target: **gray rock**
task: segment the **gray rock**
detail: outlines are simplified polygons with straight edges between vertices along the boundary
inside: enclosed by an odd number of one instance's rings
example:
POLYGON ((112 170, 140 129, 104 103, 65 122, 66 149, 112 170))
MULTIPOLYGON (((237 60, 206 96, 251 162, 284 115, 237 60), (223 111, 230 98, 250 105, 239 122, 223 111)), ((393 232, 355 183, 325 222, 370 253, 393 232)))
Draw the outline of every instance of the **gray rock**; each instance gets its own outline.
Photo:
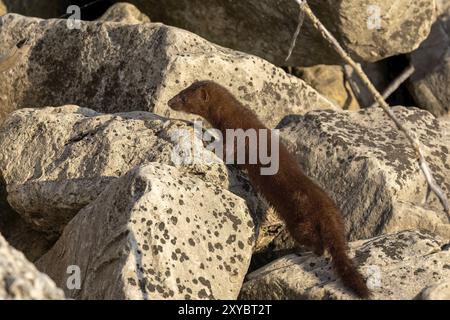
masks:
POLYGON ((54 282, 47 276, 39 272, 34 265, 25 258, 23 254, 12 248, 0 233, 0 300, 7 300, 16 299, 20 300, 25 299, 47 300, 52 299, 64 299, 63 292, 55 286, 54 282))
MULTIPOLYGON (((356 240, 408 229, 420 229, 435 233, 450 240, 450 225, 441 204, 433 193, 425 206, 423 202, 427 189, 425 178, 416 160, 414 151, 406 138, 379 107, 355 112, 313 111, 304 116, 291 116, 280 123, 281 135, 307 174, 315 179, 327 191, 341 209, 345 218, 347 231, 351 239, 356 240)), ((450 199, 450 165, 448 158, 450 140, 437 119, 428 112, 414 108, 394 107, 394 112, 400 120, 424 145, 424 152, 437 181, 450 199)))
POLYGON ((150 111, 163 116, 189 119, 193 118, 172 110, 167 105, 167 101, 195 80, 213 80, 227 87, 245 104, 252 108, 268 126, 273 127, 287 114, 301 114, 318 108, 333 109, 332 104, 303 82, 262 59, 215 45, 189 32, 172 27, 152 23, 133 25, 122 23, 96 22, 81 22, 81 30, 68 30, 67 20, 42 20, 9 14, 0 18, 0 36, 2 43, 0 50, 14 46, 20 39, 30 38, 31 49, 12 70, 0 73, 0 116, 22 107, 39 107, 75 104, 102 112, 125 112, 137 110, 150 111))
MULTIPOLYGON (((441 239, 413 231, 405 231, 400 233, 390 234, 363 241, 354 242, 350 244, 350 255, 354 257, 373 294, 372 299, 414 299, 424 288, 450 278, 450 251, 441 249, 443 243, 441 239)), ((300 255, 289 255, 279 259, 247 276, 240 295, 242 299, 354 299, 354 295, 343 287, 341 281, 336 278, 328 258, 319 258, 311 253, 300 255)))
POLYGON ((119 2, 111 6, 97 21, 112 22, 116 22, 126 24, 132 24, 149 23, 150 21, 149 17, 137 9, 134 5, 124 2, 119 2))
POLYGON ((410 90, 418 105, 431 112, 436 116, 446 116, 450 115, 450 92, 447 79, 450 77, 450 53, 449 49, 450 45, 450 8, 447 8, 445 12, 437 19, 428 38, 422 43, 419 49, 410 54, 411 63, 415 66, 416 70, 415 74, 410 78, 410 90))
MULTIPOLYGON (((154 21, 159 21, 189 30, 221 45, 260 56, 277 65, 308 66, 319 64, 341 64, 340 58, 312 27, 308 21, 304 22, 298 43, 291 59, 285 62, 290 43, 298 22, 298 6, 294 0, 283 0, 279 1, 263 0, 231 1, 219 0, 209 1, 207 6, 200 0, 166 0, 163 5, 160 0, 130 0, 154 21)), ((387 57, 414 50, 427 36, 434 18, 435 8, 435 0, 400 0, 396 1, 376 0, 343 0, 335 1, 312 0, 308 1, 314 12, 355 58, 362 61, 377 61, 387 57), (381 29, 372 28, 376 23, 377 12, 370 8, 379 8, 381 29)))
POLYGON ((86 299, 236 299, 249 263, 254 241, 254 227, 251 216, 243 200, 229 192, 170 166, 152 163, 146 166, 136 168, 123 177, 111 183, 97 199, 86 207, 67 225, 61 237, 52 249, 37 262, 37 266, 52 277, 63 288, 68 276, 65 271, 69 265, 77 265, 81 269, 81 290, 66 290, 66 295, 73 298, 86 299))
POLYGON ((216 157, 214 153, 205 149, 199 137, 195 135, 193 127, 181 121, 169 120, 147 112, 134 112, 108 115, 98 113, 92 110, 75 106, 65 106, 60 108, 22 109, 15 112, 0 127, 0 168, 7 186, 8 200, 11 206, 28 222, 37 230, 53 235, 58 235, 70 219, 82 208, 97 198, 110 182, 123 175, 136 166, 151 162, 159 162, 180 167, 180 170, 202 177, 206 181, 225 189, 230 188, 236 192, 248 195, 250 191, 241 190, 246 182, 239 181, 235 172, 230 175, 226 165, 216 157), (198 160, 213 160, 209 162, 201 161, 189 161, 193 156, 198 160), (183 136, 184 129, 189 135, 183 136))

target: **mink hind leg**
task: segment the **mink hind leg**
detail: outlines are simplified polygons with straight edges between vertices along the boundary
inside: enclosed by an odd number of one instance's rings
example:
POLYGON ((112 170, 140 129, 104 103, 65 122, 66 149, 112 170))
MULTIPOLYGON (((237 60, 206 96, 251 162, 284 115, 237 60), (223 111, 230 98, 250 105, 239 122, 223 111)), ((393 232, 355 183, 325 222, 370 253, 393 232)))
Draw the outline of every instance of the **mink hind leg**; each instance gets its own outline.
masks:
POLYGON ((323 256, 325 249, 324 244, 320 235, 320 230, 318 230, 318 226, 313 224, 309 221, 293 224, 288 225, 288 230, 296 242, 300 245, 304 246, 310 250, 311 250, 318 256, 323 256))

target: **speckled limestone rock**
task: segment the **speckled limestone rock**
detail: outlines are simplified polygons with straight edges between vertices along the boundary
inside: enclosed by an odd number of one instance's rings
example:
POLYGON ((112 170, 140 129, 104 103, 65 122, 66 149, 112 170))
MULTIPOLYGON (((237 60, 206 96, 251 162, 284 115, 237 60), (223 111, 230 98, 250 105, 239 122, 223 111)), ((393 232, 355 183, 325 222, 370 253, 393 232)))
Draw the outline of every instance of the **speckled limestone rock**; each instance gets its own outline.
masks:
POLYGON ((192 173, 211 183, 225 189, 239 190, 245 183, 236 179, 236 173, 230 174, 225 164, 217 158, 214 153, 206 149, 193 127, 182 121, 168 119, 146 112, 135 112, 116 114, 101 114, 92 110, 71 105, 57 108, 29 109, 21 109, 10 115, 0 128, 0 170, 6 183, 9 203, 17 212, 37 230, 58 235, 65 225, 78 211, 97 197, 111 181, 125 174, 135 166, 151 162, 159 162, 179 167, 181 171, 192 173))
POLYGON ((115 22, 127 24, 132 24, 149 23, 150 21, 149 17, 141 12, 133 5, 129 3, 123 2, 119 2, 111 6, 97 21, 111 22, 115 22))
POLYGON ((250 258, 254 241, 254 227, 251 216, 243 200, 231 193, 191 175, 184 173, 173 167, 155 163, 136 168, 123 177, 111 183, 99 197, 85 208, 67 225, 61 237, 52 249, 37 262, 37 266, 52 277, 58 285, 66 283, 66 269, 68 265, 79 265, 81 272, 82 285, 80 290, 66 290, 66 296, 81 299, 235 299, 239 292, 250 258))
POLYGON ((410 54, 411 63, 415 66, 416 70, 415 74, 410 78, 409 87, 410 91, 419 105, 432 113, 436 116, 450 116, 450 91, 447 80, 450 76, 450 53, 449 49, 450 43, 450 8, 447 7, 443 14, 436 21, 429 36, 421 45, 419 49, 410 54))
POLYGON ((135 25, 103 22, 81 22, 80 30, 69 30, 65 20, 42 20, 10 14, 0 17, 0 37, 4 44, 2 48, 10 48, 23 38, 30 37, 30 50, 14 68, 0 75, 0 104, 5 110, 3 114, 24 107, 37 107, 75 104, 108 113, 138 110, 149 111, 168 117, 193 119, 187 115, 171 110, 167 105, 167 101, 195 80, 213 80, 227 87, 245 104, 252 108, 268 126, 274 127, 286 114, 301 114, 314 109, 334 107, 329 102, 301 80, 259 58, 217 46, 189 32, 159 24, 152 23, 135 25))
POLYGON ((345 110, 349 110, 354 111, 360 108, 359 104, 350 84, 346 79, 343 67, 338 65, 318 65, 316 66, 301 68, 296 68, 294 74, 302 79, 321 94, 323 95, 336 105, 345 110))
POLYGON ((63 292, 55 286, 54 282, 47 276, 39 272, 33 264, 28 261, 20 252, 12 248, 0 233, 0 300, 21 299, 35 299, 39 300, 48 299, 64 299, 63 292))
MULTIPOLYGON (((424 289, 419 296, 418 299, 427 300, 450 300, 450 280, 445 280, 441 282, 430 286, 424 289)), ((450 268, 450 266, 447 267, 450 268)))
MULTIPOLYGON (((309 66, 320 64, 338 64, 342 62, 335 52, 310 25, 309 21, 305 20, 301 32, 298 43, 290 60, 285 62, 289 45, 298 23, 298 6, 294 0, 251 0, 243 1, 209 0, 206 7, 203 0, 165 0, 163 4, 158 0, 129 0, 135 4, 154 21, 159 21, 189 30, 223 46, 254 54, 278 65, 309 66)), ((308 2, 319 18, 353 55, 356 59, 373 62, 391 56, 412 51, 426 38, 432 24, 435 8, 435 0, 309 0, 308 2)))
MULTIPOLYGON (((441 248, 444 242, 440 239, 414 231, 405 231, 398 233, 385 235, 365 241, 358 241, 350 244, 350 254, 359 265, 359 269, 366 278, 368 286, 373 294, 372 299, 414 299, 424 288, 450 278, 450 250, 441 248)), ((297 255, 289 255, 279 259, 247 276, 240 295, 241 299, 357 299, 354 295, 343 287, 341 281, 336 279, 329 260, 325 258, 320 258, 310 253, 301 256, 297 255)))
MULTIPOLYGON (((354 240, 372 237, 380 234, 412 229, 424 229, 450 240, 450 225, 448 219, 435 195, 431 195, 426 205, 422 204, 426 194, 427 186, 424 176, 416 161, 413 149, 403 134, 398 131, 393 123, 380 108, 372 108, 356 112, 315 111, 303 116, 288 117, 280 124, 281 134, 290 150, 292 151, 307 174, 315 179, 331 196, 342 210, 344 215, 348 234, 354 240)), ((439 121, 428 112, 414 108, 394 107, 393 110, 402 123, 414 133, 424 146, 424 152, 437 181, 450 199, 450 164, 448 156, 450 148, 450 140, 441 126, 439 121)))

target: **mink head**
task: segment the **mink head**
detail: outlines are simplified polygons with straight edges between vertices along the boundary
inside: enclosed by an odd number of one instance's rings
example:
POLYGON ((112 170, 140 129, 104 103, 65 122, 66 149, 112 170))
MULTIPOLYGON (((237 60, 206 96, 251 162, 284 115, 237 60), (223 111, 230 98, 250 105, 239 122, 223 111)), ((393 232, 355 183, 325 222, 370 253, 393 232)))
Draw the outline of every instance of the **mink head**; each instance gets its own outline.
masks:
POLYGON ((183 111, 183 112, 196 114, 202 116, 208 115, 211 102, 211 88, 214 84, 209 81, 199 81, 195 82, 187 88, 183 90, 174 97, 168 101, 168 104, 171 109, 178 111, 183 111))

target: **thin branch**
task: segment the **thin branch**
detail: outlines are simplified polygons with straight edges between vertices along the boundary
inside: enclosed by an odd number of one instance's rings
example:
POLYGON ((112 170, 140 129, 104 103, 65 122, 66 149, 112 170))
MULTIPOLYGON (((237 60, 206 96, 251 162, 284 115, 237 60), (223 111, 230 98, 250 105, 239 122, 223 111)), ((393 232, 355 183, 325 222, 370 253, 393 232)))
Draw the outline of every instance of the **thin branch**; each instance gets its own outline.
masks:
POLYGON ((403 132, 411 144, 416 154, 417 159, 424 174, 430 189, 434 192, 441 202, 450 222, 449 203, 445 193, 436 182, 426 160, 420 143, 416 138, 412 136, 408 129, 399 121, 382 96, 374 86, 359 64, 356 63, 346 52, 336 39, 326 28, 315 15, 305 0, 294 0, 299 4, 300 8, 310 20, 312 24, 320 33, 335 49, 344 61, 351 66, 374 97, 375 100, 396 125, 399 130, 403 132))
MULTIPOLYGON (((292 54, 296 44, 296 42, 300 33, 302 25, 303 25, 304 17, 305 15, 303 10, 299 10, 298 24, 291 43, 288 54, 285 60, 285 62, 289 60, 292 54)), ((302 5, 306 3, 306 1, 302 0, 300 1, 301 5, 302 5)))
MULTIPOLYGON (((393 80, 389 86, 383 91, 383 98, 386 99, 390 97, 410 76, 415 73, 415 68, 411 63, 397 78, 393 80)), ((370 107, 370 108, 374 107, 378 107, 380 105, 376 102, 374 102, 370 107)))

